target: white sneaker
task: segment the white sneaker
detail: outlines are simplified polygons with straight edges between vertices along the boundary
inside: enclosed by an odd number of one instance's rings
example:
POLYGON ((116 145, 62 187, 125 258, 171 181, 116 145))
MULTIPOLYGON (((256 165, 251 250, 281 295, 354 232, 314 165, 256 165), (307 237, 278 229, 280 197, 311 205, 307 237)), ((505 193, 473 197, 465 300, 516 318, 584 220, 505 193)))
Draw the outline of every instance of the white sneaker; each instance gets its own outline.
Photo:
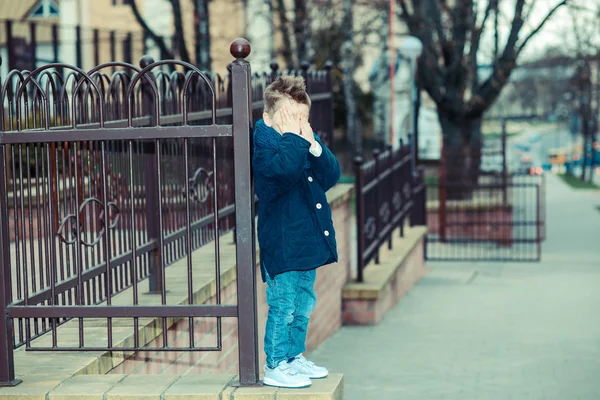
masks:
POLYGON ((263 382, 265 385, 284 388, 301 388, 310 386, 312 383, 309 377, 300 374, 292 368, 291 364, 285 360, 280 362, 278 366, 274 369, 271 369, 265 365, 264 370, 265 374, 263 382))
POLYGON ((291 367, 292 365, 293 370, 302 375, 312 379, 317 379, 324 378, 328 376, 329 372, 326 368, 315 365, 314 363, 308 360, 301 354, 290 363, 291 367))

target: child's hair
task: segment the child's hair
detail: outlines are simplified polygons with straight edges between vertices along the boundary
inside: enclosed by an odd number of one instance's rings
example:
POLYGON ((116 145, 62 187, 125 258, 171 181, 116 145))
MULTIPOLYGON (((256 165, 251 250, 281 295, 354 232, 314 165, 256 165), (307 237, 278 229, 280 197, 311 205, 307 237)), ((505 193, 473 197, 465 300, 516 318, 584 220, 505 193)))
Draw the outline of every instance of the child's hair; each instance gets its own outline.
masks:
POLYGON ((287 76, 280 76, 271 83, 266 89, 264 93, 264 111, 270 115, 272 115, 276 110, 276 105, 280 100, 288 98, 298 103, 307 105, 310 109, 311 101, 306 91, 306 85, 303 77, 287 76))

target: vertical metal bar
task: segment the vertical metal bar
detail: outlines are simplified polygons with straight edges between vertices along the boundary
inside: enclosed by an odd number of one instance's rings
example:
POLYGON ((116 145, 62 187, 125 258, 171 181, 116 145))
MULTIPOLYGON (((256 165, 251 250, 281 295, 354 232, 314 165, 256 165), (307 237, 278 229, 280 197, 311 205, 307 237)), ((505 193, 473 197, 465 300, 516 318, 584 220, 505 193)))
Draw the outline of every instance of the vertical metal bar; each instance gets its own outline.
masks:
POLYGON ((30 41, 31 63, 31 69, 32 71, 36 69, 37 67, 37 38, 36 33, 37 23, 35 22, 30 22, 29 28, 30 30, 30 41))
MULTIPOLYGON (((29 278, 27 262, 27 255, 25 221, 25 207, 24 209, 25 198, 23 182, 24 180, 23 172, 24 166, 29 164, 29 153, 26 154, 27 158, 24 164, 22 150, 23 145, 19 145, 19 160, 21 168, 19 170, 19 188, 18 188, 20 200, 20 219, 19 217, 20 228, 15 225, 15 229, 20 229, 22 240, 21 244, 22 246, 22 257, 23 297, 24 303, 28 305, 29 289, 29 278)), ((25 325, 26 347, 29 348, 31 339, 30 334, 30 318, 25 318, 25 325)), ((18 248, 19 244, 18 241, 14 246, 18 248)), ((17 264, 17 270, 19 267, 18 262, 17 264)))
POLYGON ((77 67, 82 68, 83 68, 82 42, 81 35, 81 26, 77 25, 75 29, 76 29, 76 63, 77 67))
MULTIPOLYGON (((188 290, 188 304, 192 305, 194 301, 193 284, 192 240, 191 235, 190 200, 189 173, 188 145, 189 139, 185 138, 184 141, 184 169, 185 173, 184 182, 185 188, 184 190, 186 202, 185 226, 186 232, 185 241, 187 260, 188 290)), ((191 316, 189 319, 189 344, 190 348, 194 348, 194 326, 193 328, 194 321, 191 316)), ((187 104, 187 100, 184 100, 184 110, 183 114, 185 119, 187 119, 187 114, 185 109, 187 104)), ((217 293, 220 291, 217 285, 217 293)))
POLYGON ((356 178, 355 183, 356 187, 355 192, 356 199, 355 204, 356 209, 357 247, 357 282, 363 282, 364 256, 365 245, 364 236, 364 195, 363 191, 364 183, 364 172, 362 168, 363 162, 362 157, 356 157, 354 161, 356 178))
POLYGON ((540 186, 539 184, 535 186, 536 190, 536 231, 537 257, 536 261, 540 261, 542 256, 542 242, 541 217, 541 207, 540 186))
MULTIPOLYGON (((50 304, 52 306, 56 305, 56 267, 55 263, 56 259, 56 237, 54 227, 56 223, 54 219, 55 216, 52 203, 48 205, 49 224, 50 259, 48 263, 50 267, 50 291, 51 295, 50 304)), ((51 145, 45 144, 48 179, 48 183, 52 182, 53 171, 51 167, 52 160, 51 153, 51 145)), ((52 334, 52 346, 56 347, 57 342, 56 331, 56 318, 51 318, 52 334)), ((50 184, 48 188, 49 191, 48 196, 49 200, 55 192, 54 187, 50 184)))
POLYGON ((374 164, 375 171, 374 180, 376 180, 376 184, 373 189, 375 192, 375 235, 375 240, 377 244, 375 252, 375 263, 378 264, 380 263, 379 244, 379 233, 383 227, 381 224, 380 217, 379 208, 381 205, 381 192, 382 188, 381 175, 381 162, 380 158, 381 152, 379 149, 373 149, 373 157, 375 161, 375 166, 374 164))
POLYGON ((6 160, 6 147, 0 144, 0 264, 0 312, 2 312, 0 319, 0 386, 15 386, 22 381, 15 378, 13 346, 13 320, 6 316, 8 306, 11 302, 11 287, 12 283, 10 255, 9 218, 7 199, 8 201, 8 193, 6 171, 7 171, 6 160))
MULTIPOLYGON (((155 163, 157 183, 158 191, 157 189, 158 217, 158 250, 155 257, 157 272, 160 283, 161 304, 166 306, 166 285, 165 278, 164 255, 164 236, 162 208, 162 198, 161 179, 162 171, 161 164, 162 152, 160 140, 158 138, 155 142, 155 163)), ((162 318, 163 334, 163 347, 168 348, 167 321, 167 317, 162 318)))
POLYGON ((447 140, 443 139, 442 146, 442 155, 440 160, 438 189, 439 193, 438 217, 439 219, 439 239, 442 243, 446 241, 446 211, 447 193, 446 170, 446 141, 447 140))
POLYGON ((502 190, 503 206, 507 206, 508 197, 508 193, 507 182, 508 178, 507 161, 507 139, 506 120, 504 120, 502 124, 501 148, 502 154, 502 190))
MULTIPOLYGON (((131 276, 133 288, 133 304, 138 306, 139 300, 139 294, 137 278, 137 248, 135 232, 135 200, 134 196, 135 192, 134 177, 133 170, 134 172, 133 153, 133 143, 131 140, 128 142, 129 166, 130 194, 130 208, 131 212, 130 221, 130 227, 131 231, 129 237, 132 255, 131 266, 131 276)), ((139 319, 134 317, 134 347, 139 347, 139 319)))
POLYGON ((250 52, 250 45, 246 42, 238 43, 241 51, 232 53, 233 57, 242 56, 231 64, 233 116, 234 168, 235 185, 236 245, 237 249, 236 254, 239 335, 238 339, 239 359, 239 376, 241 385, 250 385, 255 384, 259 381, 257 330, 256 273, 254 198, 251 170, 249 125, 250 119, 250 78, 250 64, 244 59, 250 52))
MULTIPOLYGON (((110 244, 110 226, 108 202, 107 172, 106 151, 106 141, 101 141, 101 174, 103 198, 102 200, 104 215, 104 247, 105 255, 104 259, 106 264, 106 302, 107 306, 112 306, 112 280, 110 262, 111 257, 110 244)), ((107 318, 107 325, 108 345, 109 349, 113 346, 112 341, 112 318, 107 318)))
MULTIPOLYGON (((220 252, 220 243, 219 220, 219 203, 217 174, 217 161, 216 138, 212 138, 213 160, 213 194, 214 198, 213 217, 215 237, 214 236, 215 250, 215 262, 216 284, 216 304, 221 304, 221 281, 220 276, 221 272, 220 263, 221 265, 220 252)), ((222 346, 221 323, 222 321, 220 317, 217 317, 217 346, 220 350, 222 346)), ((252 196, 251 203, 251 211, 250 215, 254 215, 253 187, 250 191, 252 196)), ((248 145, 248 153, 250 150, 250 145, 248 145)), ((248 104, 252 104, 250 100, 248 104)), ((252 236, 254 240, 254 235, 252 235, 252 236)))
MULTIPOLYGON (((81 214, 79 208, 82 201, 78 187, 75 187, 75 205, 74 210, 76 222, 76 239, 74 245, 74 266, 77 277, 76 298, 76 305, 83 305, 83 261, 82 254, 81 231, 81 214)), ((74 171, 75 185, 78 185, 79 179, 79 152, 77 147, 77 143, 73 143, 74 171)), ((78 318, 79 332, 79 347, 83 349, 84 343, 84 335, 83 318, 78 318)))

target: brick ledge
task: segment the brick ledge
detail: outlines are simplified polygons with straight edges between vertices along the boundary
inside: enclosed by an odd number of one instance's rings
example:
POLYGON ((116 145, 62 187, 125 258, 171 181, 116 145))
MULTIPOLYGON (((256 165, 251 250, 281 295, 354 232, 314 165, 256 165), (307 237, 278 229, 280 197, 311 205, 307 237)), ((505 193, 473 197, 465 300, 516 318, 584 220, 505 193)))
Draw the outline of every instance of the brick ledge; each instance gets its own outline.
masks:
POLYGON ((346 284, 343 290, 343 299, 375 299, 379 298, 384 288, 390 281, 398 271, 403 264, 405 260, 417 245, 423 242, 428 230, 426 226, 419 226, 405 230, 405 236, 399 241, 395 238, 394 248, 390 250, 385 247, 380 250, 380 264, 376 264, 372 261, 364 270, 364 282, 360 283, 356 282, 350 282, 346 284))
POLYGON ((342 298, 342 312, 344 325, 373 325, 379 323, 387 313, 398 301, 406 293, 425 275, 426 271, 424 259, 424 244, 427 231, 427 227, 416 227, 411 229, 406 229, 404 238, 394 245, 392 250, 385 248, 380 249, 380 264, 371 263, 364 271, 364 283, 352 282, 344 285, 342 298))
POLYGON ((230 400, 246 400, 267 398, 277 400, 292 400, 302 398, 309 398, 315 400, 340 400, 344 398, 343 376, 336 373, 324 379, 314 380, 311 387, 302 389, 282 389, 270 387, 235 387, 237 377, 233 375, 214 375, 86 375, 74 376, 61 381, 47 375, 30 376, 27 381, 16 387, 0 389, 0 400, 70 400, 75 399, 98 400, 201 400, 213 399, 230 400))

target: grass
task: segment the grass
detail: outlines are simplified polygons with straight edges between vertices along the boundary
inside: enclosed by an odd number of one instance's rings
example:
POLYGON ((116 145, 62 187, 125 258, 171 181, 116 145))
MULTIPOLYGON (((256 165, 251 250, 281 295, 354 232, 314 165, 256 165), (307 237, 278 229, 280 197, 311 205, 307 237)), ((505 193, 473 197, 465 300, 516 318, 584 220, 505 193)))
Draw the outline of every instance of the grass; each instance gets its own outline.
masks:
POLYGON ((559 175, 562 180, 567 184, 573 188, 576 189, 588 189, 586 190, 595 189, 600 189, 600 186, 599 186, 595 184, 583 181, 577 177, 570 175, 565 174, 563 175, 559 175))

